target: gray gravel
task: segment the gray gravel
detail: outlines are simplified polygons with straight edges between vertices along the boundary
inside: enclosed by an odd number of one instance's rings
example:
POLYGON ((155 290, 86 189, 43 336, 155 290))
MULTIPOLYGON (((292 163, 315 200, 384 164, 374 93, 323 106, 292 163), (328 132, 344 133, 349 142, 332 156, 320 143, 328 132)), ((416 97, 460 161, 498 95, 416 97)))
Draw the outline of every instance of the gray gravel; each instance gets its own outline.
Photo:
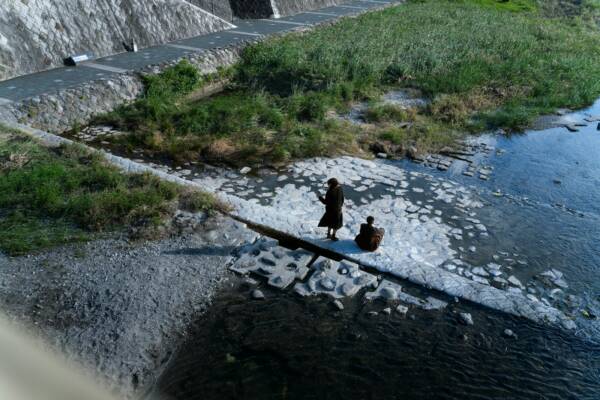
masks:
POLYGON ((69 357, 97 373, 118 395, 129 397, 139 394, 151 383, 186 334, 188 325, 206 310, 217 290, 224 287, 229 276, 228 267, 237 248, 256 239, 256 234, 238 223, 222 217, 207 220, 197 233, 159 241, 133 244, 119 238, 100 240, 81 245, 68 246, 28 257, 8 258, 0 255, 0 307, 11 318, 28 326, 69 357))

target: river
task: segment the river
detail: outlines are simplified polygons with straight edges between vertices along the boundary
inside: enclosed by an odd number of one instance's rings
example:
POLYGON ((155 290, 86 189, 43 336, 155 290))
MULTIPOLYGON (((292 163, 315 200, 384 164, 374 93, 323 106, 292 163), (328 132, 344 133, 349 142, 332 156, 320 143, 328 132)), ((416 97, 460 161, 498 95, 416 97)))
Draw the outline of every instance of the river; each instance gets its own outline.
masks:
MULTIPOLYGON (((452 304, 443 311, 411 310, 407 317, 394 313, 387 315, 381 313, 383 302, 365 302, 360 295, 346 301, 344 311, 336 310, 327 298, 301 298, 291 290, 278 291, 265 288, 266 300, 249 300, 249 287, 238 278, 231 289, 221 293, 211 310, 192 327, 190 338, 172 358, 154 389, 154 394, 169 399, 567 399, 600 399, 600 331, 578 314, 579 330, 572 332, 543 326, 468 303, 452 304), (472 313, 475 323, 472 327, 458 323, 455 311, 472 313), (517 337, 506 337, 503 333, 508 327, 517 337), (368 314, 372 310, 380 312, 375 316, 368 314)), ((477 251, 459 251, 465 261, 473 265, 483 265, 498 259, 499 254, 518 258, 525 266, 514 273, 524 282, 551 268, 561 271, 570 285, 564 293, 577 297, 579 308, 598 315, 600 248, 600 129, 596 120, 571 132, 562 126, 510 135, 485 135, 473 139, 495 149, 482 161, 494 170, 488 181, 466 176, 459 162, 443 172, 407 161, 384 161, 409 171, 452 180, 476 193, 484 204, 475 216, 488 228, 489 236, 462 243, 452 242, 454 249, 474 244, 477 251)), ((600 115, 600 101, 588 109, 562 117, 578 122, 600 115)))

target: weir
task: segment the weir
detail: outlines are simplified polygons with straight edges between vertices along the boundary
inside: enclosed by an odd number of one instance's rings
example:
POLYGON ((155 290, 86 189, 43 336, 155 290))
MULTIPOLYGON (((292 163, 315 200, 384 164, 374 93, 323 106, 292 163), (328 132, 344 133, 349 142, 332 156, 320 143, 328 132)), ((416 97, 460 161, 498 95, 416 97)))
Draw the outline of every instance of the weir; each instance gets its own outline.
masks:
MULTIPOLYGON (((267 235, 278 239, 287 247, 301 247, 309 251, 334 259, 344 259, 380 273, 386 273, 420 286, 442 292, 448 295, 516 316, 526 318, 537 323, 573 330, 577 327, 574 321, 565 315, 562 311, 538 301, 533 301, 521 293, 501 290, 487 284, 479 283, 425 262, 399 262, 393 258, 372 253, 344 253, 344 243, 317 241, 314 237, 302 235, 304 221, 296 219, 285 213, 278 213, 273 210, 250 201, 214 190, 207 181, 198 182, 182 178, 147 165, 143 164, 83 145, 88 150, 99 154, 111 164, 127 173, 150 173, 170 182, 206 191, 212 191, 218 198, 231 206, 230 216, 267 235), (261 221, 269 221, 268 225, 261 221)), ((13 125, 12 128, 21 130, 38 140, 44 145, 52 147, 75 143, 68 139, 22 125, 13 125)))

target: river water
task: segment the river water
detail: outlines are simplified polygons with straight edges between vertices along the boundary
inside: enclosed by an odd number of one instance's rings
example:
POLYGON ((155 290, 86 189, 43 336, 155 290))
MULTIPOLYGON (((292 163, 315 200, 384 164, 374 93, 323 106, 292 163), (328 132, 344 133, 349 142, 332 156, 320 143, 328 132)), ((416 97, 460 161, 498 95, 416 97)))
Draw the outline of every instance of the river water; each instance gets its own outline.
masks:
MULTIPOLYGON (((443 311, 411 310, 407 318, 397 314, 371 316, 368 311, 380 311, 385 305, 380 302, 364 302, 359 295, 345 302, 343 311, 336 310, 329 300, 321 298, 301 298, 291 291, 265 290, 266 300, 249 300, 248 287, 240 280, 216 300, 214 307, 192 329, 190 338, 172 359, 154 389, 154 394, 169 399, 533 399, 600 399, 600 333, 579 317, 579 332, 566 332, 487 310, 472 304, 452 304, 443 311), (455 311, 472 313, 475 323, 472 327, 457 323, 455 311), (502 332, 509 327, 518 337, 505 337, 502 332)), ((459 163, 445 173, 408 162, 394 162, 406 169, 451 179, 474 190, 486 204, 476 216, 490 229, 490 236, 477 244, 477 251, 464 256, 474 265, 488 262, 495 253, 517 254, 527 265, 520 279, 554 268, 563 272, 569 284, 568 292, 583 300, 583 307, 595 313, 600 292, 598 269, 600 262, 600 128, 592 121, 575 133, 561 127, 510 135, 485 135, 475 139, 497 149, 484 161, 495 170, 487 181, 463 175, 459 163)), ((564 117, 576 122, 600 114, 600 101, 590 108, 564 117)))

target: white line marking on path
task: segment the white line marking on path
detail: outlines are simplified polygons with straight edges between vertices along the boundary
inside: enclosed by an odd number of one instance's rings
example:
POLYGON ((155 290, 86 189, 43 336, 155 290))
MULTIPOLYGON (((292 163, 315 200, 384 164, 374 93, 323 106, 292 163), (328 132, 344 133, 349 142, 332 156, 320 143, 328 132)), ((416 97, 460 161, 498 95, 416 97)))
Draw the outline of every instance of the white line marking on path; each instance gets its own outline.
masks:
POLYGON ((88 62, 80 64, 83 67, 87 67, 106 71, 116 73, 124 73, 128 72, 128 70, 119 68, 91 62, 88 62))
POLYGON ((169 47, 198 52, 201 52, 206 51, 202 48, 194 47, 190 46, 177 44, 170 43, 166 44, 165 45, 169 47))
POLYGON ((246 32, 234 30, 233 30, 224 31, 224 32, 234 34, 246 35, 251 36, 260 37, 264 36, 262 34, 246 32))
POLYGON ((279 20, 273 19, 262 19, 262 21, 269 22, 271 22, 283 24, 287 24, 299 26, 306 26, 310 24, 296 22, 290 21, 279 20))

